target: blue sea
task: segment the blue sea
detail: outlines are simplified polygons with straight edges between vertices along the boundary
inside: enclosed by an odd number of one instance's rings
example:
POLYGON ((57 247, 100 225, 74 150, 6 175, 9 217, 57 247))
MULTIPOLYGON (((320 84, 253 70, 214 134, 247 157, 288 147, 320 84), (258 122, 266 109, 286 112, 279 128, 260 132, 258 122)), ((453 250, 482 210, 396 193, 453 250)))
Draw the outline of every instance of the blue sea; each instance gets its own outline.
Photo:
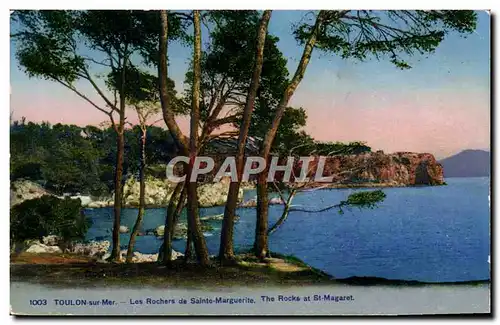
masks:
MULTIPOLYGON (((376 208, 364 210, 352 209, 340 214, 335 210, 318 213, 291 212, 286 222, 269 237, 270 250, 298 257, 310 265, 339 278, 355 276, 373 276, 391 279, 414 280, 429 282, 448 282, 490 279, 488 257, 490 253, 490 239, 489 178, 448 178, 446 186, 429 187, 383 188, 387 199, 376 208)), ((325 189, 309 192, 302 192, 295 197, 293 204, 303 208, 315 210, 338 203, 353 192, 374 189, 325 189)), ((252 247, 255 230, 255 209, 244 208, 237 211, 240 218, 235 227, 234 237, 236 250, 247 250, 252 247)), ((84 210, 94 223, 87 235, 87 240, 111 240, 111 231, 113 220, 112 208, 84 210)), ((156 253, 162 241, 154 236, 138 236, 135 249, 142 253, 156 253)), ((165 209, 146 209, 143 230, 154 228, 164 223, 165 209)), ((221 221, 212 221, 214 230, 205 234, 210 254, 218 254, 221 221)), ((137 209, 124 209, 121 224, 132 228, 137 216, 137 209)), ((270 224, 274 224, 281 214, 283 206, 270 206, 270 224)), ((200 209, 201 217, 223 213, 224 207, 200 209)), ((184 252, 185 240, 176 240, 173 244, 175 250, 184 252)), ((122 249, 126 248, 130 234, 121 234, 122 249)), ((245 199, 253 198, 256 191, 245 191, 245 199)), ((180 219, 185 223, 185 211, 180 219)))

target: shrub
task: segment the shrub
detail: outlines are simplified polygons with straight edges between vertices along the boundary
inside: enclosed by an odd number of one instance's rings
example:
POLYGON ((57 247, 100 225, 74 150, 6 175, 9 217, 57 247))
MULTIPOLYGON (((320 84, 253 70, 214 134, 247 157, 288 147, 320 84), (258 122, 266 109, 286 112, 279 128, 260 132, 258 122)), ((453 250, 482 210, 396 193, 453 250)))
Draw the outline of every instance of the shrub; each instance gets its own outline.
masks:
POLYGON ((63 241, 68 242, 74 240, 83 239, 91 223, 90 219, 86 218, 82 211, 80 199, 72 199, 68 198, 62 199, 48 195, 42 197, 25 201, 11 209, 11 223, 10 227, 11 241, 19 242, 29 239, 41 239, 41 237, 49 235, 56 235, 62 238, 63 241))
POLYGON ((28 163, 16 164, 12 163, 11 173, 11 177, 13 180, 20 179, 27 179, 36 181, 42 179, 42 172, 41 172, 43 165, 38 162, 26 162, 28 163))

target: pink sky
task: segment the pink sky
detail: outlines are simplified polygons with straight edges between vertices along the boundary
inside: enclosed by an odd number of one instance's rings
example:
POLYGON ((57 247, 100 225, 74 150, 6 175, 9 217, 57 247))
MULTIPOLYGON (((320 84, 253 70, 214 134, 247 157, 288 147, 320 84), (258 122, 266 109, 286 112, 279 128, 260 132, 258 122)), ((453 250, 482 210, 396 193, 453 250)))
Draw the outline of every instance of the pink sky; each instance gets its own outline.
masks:
MULTIPOLYGON (((449 33, 432 55, 419 55, 409 58, 413 69, 401 71, 387 61, 368 60, 363 62, 343 59, 336 55, 327 55, 319 50, 315 51, 304 78, 290 102, 290 106, 303 107, 309 116, 305 131, 319 141, 364 141, 375 150, 427 152, 434 154, 439 159, 466 149, 489 149, 490 143, 490 17, 487 12, 478 12, 478 28, 465 38, 455 33, 449 33)), ((24 116, 30 121, 84 125, 104 122, 107 117, 70 91, 53 82, 29 77, 19 68, 15 53, 15 47, 11 47, 11 109, 15 120, 24 116)), ((298 63, 302 50, 289 30, 290 23, 299 21, 304 12, 292 11, 276 11, 270 24, 270 32, 280 38, 278 46, 287 59, 287 67, 291 74, 298 63)), ((182 88, 191 53, 190 49, 181 44, 174 43, 169 51, 171 64, 169 72, 177 87, 182 88)), ((179 123, 184 132, 188 133, 188 118, 180 118, 179 123)), ((131 122, 138 121, 132 109, 127 119, 131 122)), ((90 87, 77 83, 78 87, 82 86, 85 94, 92 93, 90 87)))
POLYGON ((430 152, 440 158, 448 156, 467 148, 474 148, 485 149, 489 148, 490 128, 489 130, 490 118, 489 109, 489 97, 485 95, 474 97, 469 94, 450 94, 438 92, 415 94, 405 94, 404 98, 399 99, 397 95, 379 92, 374 95, 359 93, 351 93, 347 100, 336 102, 325 100, 320 100, 316 103, 311 105, 312 109, 308 110, 308 124, 305 129, 317 139, 327 141, 333 139, 337 141, 365 141, 374 149, 389 152, 403 151, 430 152))
MULTIPOLYGON (((361 91, 344 94, 330 94, 322 96, 310 96, 299 88, 292 104, 299 106, 303 101, 307 101, 308 122, 305 130, 317 140, 328 141, 365 141, 375 150, 383 150, 387 152, 403 151, 430 152, 440 159, 467 148, 488 149, 490 133, 489 124, 489 97, 482 93, 474 94, 469 92, 433 91, 406 92, 400 95, 386 91, 373 92, 361 91)), ((13 91, 11 98, 11 107, 14 111, 14 118, 19 119, 26 115, 29 121, 74 124, 80 125, 95 124, 108 120, 106 116, 70 92, 57 86, 47 87, 47 82, 38 89, 33 89, 29 98, 13 91), (57 93, 47 96, 47 88, 57 93)), ((188 133, 189 121, 187 117, 177 119, 184 132, 188 133)), ((131 109, 128 120, 133 123, 138 120, 131 109)), ((164 126, 162 121, 156 125, 164 126)))

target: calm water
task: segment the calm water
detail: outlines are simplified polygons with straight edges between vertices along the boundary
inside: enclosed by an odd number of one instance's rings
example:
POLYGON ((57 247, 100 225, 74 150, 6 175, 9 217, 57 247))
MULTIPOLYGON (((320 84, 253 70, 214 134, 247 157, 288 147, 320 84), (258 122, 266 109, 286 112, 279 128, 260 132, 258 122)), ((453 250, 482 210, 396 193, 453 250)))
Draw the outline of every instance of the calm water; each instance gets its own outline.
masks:
MULTIPOLYGON (((291 212, 285 224, 270 237, 270 250, 294 255, 311 265, 339 278, 354 276, 376 276, 385 278, 441 282, 490 279, 489 266, 487 261, 490 249, 489 224, 489 178, 449 178, 447 186, 431 187, 391 188, 383 189, 387 196, 385 201, 378 208, 371 210, 354 209, 341 215, 334 210, 318 213, 291 212)), ((349 188, 299 193, 292 204, 315 209, 338 203, 354 191, 349 188)), ((252 246, 255 228, 255 209, 239 209, 237 213, 241 217, 235 227, 235 249, 248 249, 252 246)), ((93 224, 86 239, 111 240, 112 208, 86 210, 86 214, 93 219, 93 224)), ((145 253, 156 253, 162 241, 153 236, 137 237, 136 250, 145 253)), ((147 209, 143 229, 155 228, 164 222, 165 209, 147 209)), ((214 230, 205 236, 211 254, 218 254, 221 221, 212 223, 214 230)), ((137 209, 123 209, 122 225, 133 226, 137 213, 137 209)), ((270 224, 278 219, 282 210, 282 206, 270 206, 270 224)), ((223 213, 223 207, 200 209, 201 216, 223 213)), ((174 241, 174 250, 183 251, 185 246, 184 240, 174 241)), ((124 249, 128 242, 129 234, 121 234, 121 241, 124 249)), ((245 192, 246 199, 254 197, 255 191, 245 192)), ((186 219, 184 214, 181 221, 186 219)))

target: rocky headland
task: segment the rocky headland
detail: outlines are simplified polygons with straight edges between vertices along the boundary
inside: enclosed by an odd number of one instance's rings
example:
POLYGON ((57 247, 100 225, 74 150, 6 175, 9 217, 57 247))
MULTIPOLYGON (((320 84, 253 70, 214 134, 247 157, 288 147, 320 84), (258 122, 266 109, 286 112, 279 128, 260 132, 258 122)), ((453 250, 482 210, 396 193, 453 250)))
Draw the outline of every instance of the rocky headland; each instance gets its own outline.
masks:
MULTIPOLYGON (((18 243, 12 250, 15 255, 21 254, 24 252, 32 254, 69 254, 75 256, 82 256, 95 259, 95 261, 105 263, 110 255, 109 250, 111 244, 108 240, 102 241, 91 241, 83 243, 80 242, 68 244, 61 241, 59 237, 52 235, 45 236, 40 240, 27 240, 22 243, 18 243)), ((138 252, 133 252, 132 262, 135 263, 154 262, 158 261, 159 253, 153 254, 145 254, 138 252)), ((172 250, 172 260, 184 256, 182 253, 172 250)), ((122 261, 124 261, 127 253, 127 250, 120 251, 122 261)))
MULTIPOLYGON (((399 152, 390 154, 386 154, 381 151, 369 152, 356 155, 339 155, 326 158, 325 164, 322 176, 327 177, 333 176, 332 182, 327 184, 312 182, 307 185, 311 187, 326 186, 333 188, 354 187, 395 187, 425 185, 444 185, 443 169, 432 154, 426 153, 399 152)), ((318 162, 317 158, 309 164, 312 171, 310 177, 314 176, 318 162)))
MULTIPOLYGON (((147 177, 146 182, 145 198, 147 207, 164 207, 168 204, 175 187, 175 183, 170 182, 166 179, 147 177)), ((198 186, 199 207, 207 207, 220 206, 225 204, 229 188, 230 179, 224 177, 221 182, 215 183, 203 183, 198 186)), ((18 180, 11 183, 10 198, 10 207, 19 204, 26 200, 37 198, 46 195, 52 195, 57 196, 36 183, 28 180, 18 180)), ((124 186, 123 205, 126 207, 139 207, 139 181, 132 177, 128 178, 124 186)), ((113 193, 104 198, 98 198, 85 195, 75 195, 69 198, 80 199, 82 203, 82 207, 93 208, 113 207, 113 193)), ((244 190, 248 185, 241 187, 239 192, 238 199, 241 202, 244 190)))
MULTIPOLYGON (((424 185, 444 185, 443 168, 430 153, 422 153, 400 152, 390 154, 386 154, 381 151, 351 155, 339 155, 327 157, 322 175, 326 177, 333 176, 332 182, 326 184, 312 181, 307 184, 308 187, 327 187, 332 188, 355 187, 394 187, 424 185)), ((173 192, 175 184, 165 179, 148 176, 146 180, 146 206, 151 207, 159 207, 167 205, 173 192)), ((230 182, 230 178, 224 178, 218 183, 209 182, 199 183, 198 193, 200 207, 220 206, 225 204, 230 182)), ((26 200, 52 194, 36 183, 25 180, 19 180, 11 183, 11 206, 18 204, 26 200)), ((124 184, 124 207, 137 207, 139 203, 139 181, 131 176, 124 184)), ((72 198, 80 198, 83 207, 94 208, 108 207, 113 205, 113 198, 112 193, 106 198, 95 198, 88 196, 72 196, 72 198)), ((253 187, 255 180, 251 178, 249 183, 244 183, 239 192, 240 207, 254 207, 256 202, 242 202, 243 191, 253 187)), ((310 177, 314 177, 315 172, 318 162, 318 156, 310 164, 311 172, 310 177)), ((296 166, 298 175, 300 166, 296 166)), ((274 201, 270 204, 281 204, 274 201)), ((281 173, 277 173, 278 181, 281 173)), ((217 165, 214 171, 218 170, 217 165)))
MULTIPOLYGON (((443 168, 431 154, 402 152, 385 155, 382 151, 362 154, 327 157, 322 176, 333 176, 332 182, 327 184, 311 182, 306 186, 315 187, 379 187, 429 185, 444 185, 443 168)), ((95 258, 101 261, 105 261, 109 254, 109 241, 93 241, 82 243, 63 243, 55 236, 48 236, 38 240, 29 240, 15 245, 14 250, 28 253, 41 254, 70 254, 95 258)), ((226 178, 217 183, 208 182, 200 183, 198 189, 199 198, 201 207, 221 206, 225 204, 230 182, 230 178, 226 178)), ((146 205, 151 206, 166 206, 176 185, 164 179, 149 177, 146 180, 146 205)), ((19 180, 11 183, 11 206, 18 204, 26 200, 48 195, 54 195, 36 183, 25 180, 19 180)), ((126 182, 124 188, 124 205, 128 207, 137 207, 139 202, 139 182, 133 178, 129 178, 126 182)), ((104 200, 96 200, 88 196, 71 196, 80 199, 83 207, 94 208, 112 206, 113 202, 111 198, 104 200)), ((202 217, 202 230, 208 232, 212 230, 211 222, 223 220, 223 214, 202 217)), ((144 254, 134 252, 133 263, 158 261, 159 254, 144 254)), ((239 207, 254 207, 257 199, 251 199, 242 203, 244 189, 252 188, 252 182, 243 185, 239 193, 239 207)), ((174 231, 174 239, 179 240, 187 237, 187 224, 179 222, 174 231)), ((138 235, 153 235, 160 238, 164 235, 165 225, 159 225, 155 228, 146 230, 138 235)), ((309 177, 313 177, 319 160, 315 159, 310 165, 311 169, 309 177)), ((280 198, 275 197, 270 199, 270 204, 283 204, 280 198)), ((120 233, 127 233, 131 230, 123 224, 120 228, 120 233)), ((183 255, 179 253, 174 253, 175 258, 183 255)), ((122 255, 127 253, 123 250, 122 255)))

